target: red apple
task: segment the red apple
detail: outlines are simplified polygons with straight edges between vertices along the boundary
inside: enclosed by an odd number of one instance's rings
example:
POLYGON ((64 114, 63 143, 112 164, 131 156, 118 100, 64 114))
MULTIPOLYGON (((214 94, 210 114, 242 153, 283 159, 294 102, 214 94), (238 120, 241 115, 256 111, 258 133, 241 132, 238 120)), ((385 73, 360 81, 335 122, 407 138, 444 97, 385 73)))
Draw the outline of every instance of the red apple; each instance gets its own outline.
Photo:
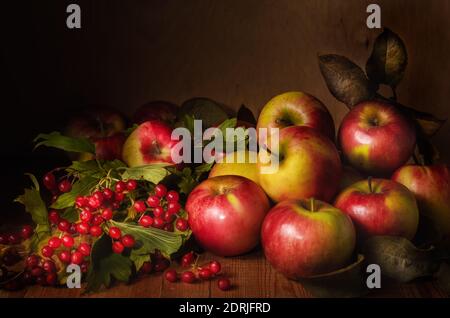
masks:
POLYGON ((417 204, 413 194, 403 185, 394 181, 382 179, 370 179, 361 181, 352 185, 339 194, 335 202, 335 206, 350 216, 356 228, 359 238, 363 240, 371 236, 378 235, 401 236, 411 240, 414 236, 418 228, 419 214, 417 204))
POLYGON ((263 108, 258 119, 257 126, 257 130, 259 134, 265 134, 258 129, 263 128, 283 128, 291 126, 305 126, 316 129, 334 141, 335 137, 335 128, 333 120, 327 108, 317 99, 313 96, 302 92, 287 92, 274 97, 263 108))
POLYGON ((241 176, 218 176, 204 181, 191 192, 187 200, 186 207, 190 227, 198 243, 206 249, 217 255, 224 256, 233 256, 242 254, 250 251, 258 244, 260 237, 261 224, 269 208, 269 202, 263 190, 254 182, 241 176))
POLYGON ((123 146, 122 157, 124 162, 131 167, 159 163, 174 164, 171 155, 172 150, 178 142, 177 140, 172 140, 171 137, 172 129, 165 123, 158 121, 147 121, 138 126, 127 138, 123 146))
MULTIPOLYGON (((277 202, 290 199, 303 199, 314 197, 321 200, 328 201, 332 199, 338 190, 342 168, 338 152, 331 140, 316 130, 305 126, 291 126, 281 130, 279 138, 279 150, 271 149, 272 154, 277 154, 280 160, 278 169, 272 173, 267 173, 271 164, 258 161, 259 177, 259 183, 265 191, 273 200, 277 202)), ((260 152, 267 152, 263 147, 260 152)))
POLYGON ((341 124, 338 135, 339 143, 345 158, 353 167, 368 174, 379 176, 385 176, 390 174, 405 163, 411 156, 414 150, 416 139, 414 125, 394 107, 386 103, 375 101, 368 101, 359 104, 348 113, 344 118, 341 124))
POLYGON ((398 169, 394 174, 392 179, 404 185, 415 195, 419 208, 420 213, 427 218, 438 231, 440 236, 450 237, 450 173, 448 165, 433 165, 429 166, 413 165, 407 165, 398 169))
POLYGON ((140 124, 146 121, 157 120, 162 121, 171 125, 175 123, 177 116, 178 106, 172 103, 165 101, 152 101, 141 106, 136 110, 133 116, 133 122, 139 124, 140 124))
POLYGON ((115 134, 123 131, 126 127, 125 119, 119 112, 113 109, 105 107, 96 106, 84 110, 73 116, 68 122, 65 134, 72 137, 85 138, 92 140, 99 138, 111 136, 115 134))
POLYGON ((263 223, 261 234, 262 238, 262 244, 266 258, 273 267, 289 278, 296 279, 327 273, 344 267, 351 259, 355 245, 355 230, 351 220, 348 216, 336 208, 324 202, 312 199, 290 200, 279 203, 271 209, 263 223))
POLYGON ((100 138, 94 141, 95 146, 95 150, 96 154, 95 155, 96 159, 103 160, 113 160, 117 159, 122 160, 122 151, 123 145, 125 141, 125 137, 123 133, 117 133, 117 134, 107 137, 100 138))

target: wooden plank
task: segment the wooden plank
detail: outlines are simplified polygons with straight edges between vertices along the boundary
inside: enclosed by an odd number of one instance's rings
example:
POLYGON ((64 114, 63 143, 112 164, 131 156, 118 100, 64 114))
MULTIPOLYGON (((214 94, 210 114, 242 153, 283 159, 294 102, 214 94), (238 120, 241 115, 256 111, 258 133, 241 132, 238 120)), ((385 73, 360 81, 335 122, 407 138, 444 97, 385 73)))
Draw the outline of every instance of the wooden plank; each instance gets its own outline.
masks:
MULTIPOLYGON (((204 281, 193 284, 185 284, 181 282, 171 283, 166 281, 161 273, 153 274, 140 278, 129 284, 117 284, 108 289, 104 289, 100 292, 88 295, 82 297, 141 297, 147 298, 164 297, 186 298, 209 297, 223 297, 232 298, 236 297, 251 298, 281 297, 286 298, 294 297, 301 298, 308 298, 312 296, 298 283, 287 279, 274 271, 264 258, 261 251, 256 251, 240 257, 226 258, 219 257, 206 253, 202 254, 198 264, 203 264, 213 260, 218 260, 222 265, 222 272, 220 277, 227 277, 231 280, 233 287, 230 291, 222 291, 218 289, 217 284, 218 277, 208 281, 204 281)), ((382 284, 382 289, 372 291, 367 297, 376 298, 380 297, 387 298, 437 298, 450 297, 432 280, 424 280, 416 283, 402 284, 383 279, 382 284)), ((25 290, 14 292, 0 291, 0 298, 11 297, 17 298, 24 297, 61 297, 61 298, 82 296, 79 289, 56 288, 32 286, 25 290)), ((173 268, 180 272, 184 269, 175 264, 173 268)))

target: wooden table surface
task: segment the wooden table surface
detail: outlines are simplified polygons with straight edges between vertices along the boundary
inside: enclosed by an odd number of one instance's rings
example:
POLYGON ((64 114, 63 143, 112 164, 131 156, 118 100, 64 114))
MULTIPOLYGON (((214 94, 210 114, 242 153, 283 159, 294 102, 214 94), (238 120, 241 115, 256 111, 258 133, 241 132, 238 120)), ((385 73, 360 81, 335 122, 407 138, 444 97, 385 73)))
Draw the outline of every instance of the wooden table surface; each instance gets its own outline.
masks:
MULTIPOLYGON (((230 278, 234 288, 225 292, 218 289, 217 284, 217 279, 195 283, 190 285, 179 282, 175 283, 170 283, 165 280, 162 274, 156 273, 138 279, 130 284, 117 284, 109 289, 105 289, 97 293, 86 296, 82 295, 82 289, 53 288, 49 287, 32 286, 26 289, 14 292, 0 291, 0 297, 93 297, 179 297, 195 298, 200 297, 237 297, 250 298, 283 297, 290 298, 294 297, 303 298, 308 298, 312 296, 303 288, 301 284, 285 278, 274 270, 266 261, 259 250, 250 254, 233 258, 221 258, 205 253, 201 255, 200 264, 215 259, 221 262, 224 275, 230 278)), ((450 296, 440 289, 434 281, 428 281, 406 284, 387 283, 382 279, 382 289, 371 291, 367 297, 424 298, 442 298, 450 296)))

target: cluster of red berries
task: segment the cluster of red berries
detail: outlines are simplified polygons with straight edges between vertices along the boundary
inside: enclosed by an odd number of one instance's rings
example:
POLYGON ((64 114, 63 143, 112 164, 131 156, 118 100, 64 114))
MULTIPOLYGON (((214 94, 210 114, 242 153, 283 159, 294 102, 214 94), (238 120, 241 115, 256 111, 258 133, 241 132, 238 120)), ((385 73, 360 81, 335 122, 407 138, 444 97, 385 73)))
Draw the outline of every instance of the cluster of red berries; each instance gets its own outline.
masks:
MULTIPOLYGON (((172 283, 176 282, 180 279, 184 283, 190 284, 194 283, 198 280, 209 280, 218 275, 221 271, 221 263, 215 260, 211 261, 207 264, 200 266, 196 266, 196 260, 197 256, 192 251, 182 256, 181 261, 181 267, 191 267, 193 270, 187 270, 179 273, 174 269, 169 269, 165 272, 164 276, 166 280, 172 283)), ((220 277, 218 281, 218 288, 225 291, 231 288, 231 284, 229 279, 224 277, 220 277)))
POLYGON ((133 236, 129 234, 124 235, 122 236, 121 230, 117 227, 110 227, 108 232, 109 236, 113 239, 112 248, 113 252, 119 254, 123 252, 125 248, 132 248, 135 244, 135 240, 133 236))
POLYGON ((0 234, 0 245, 16 245, 21 243, 22 241, 27 239, 31 237, 34 231, 32 226, 28 225, 26 225, 21 228, 20 232, 10 233, 6 233, 0 234))
POLYGON ((174 228, 174 221, 175 223, 175 227, 180 231, 185 231, 189 228, 187 220, 178 216, 181 209, 181 206, 179 202, 179 193, 173 190, 168 191, 166 187, 162 184, 155 185, 154 194, 150 194, 146 200, 141 200, 135 201, 133 206, 136 212, 140 213, 139 224, 144 227, 150 227, 150 226, 168 231, 173 232, 174 228))
POLYGON ((150 274, 154 272, 162 272, 167 269, 170 265, 170 261, 166 258, 158 251, 155 252, 155 253, 151 255, 151 261, 147 262, 144 262, 142 266, 138 272, 142 275, 150 274))
POLYGON ((55 202, 60 194, 70 192, 72 188, 72 183, 66 178, 65 178, 58 182, 57 183, 55 175, 51 172, 47 172, 43 177, 42 182, 45 188, 51 192, 52 194, 52 202, 55 202))
POLYGON ((67 264, 75 264, 87 268, 89 264, 88 259, 90 255, 91 250, 91 246, 89 243, 83 242, 76 244, 74 237, 68 234, 65 234, 60 237, 54 236, 50 238, 45 246, 41 249, 41 253, 43 257, 47 258, 51 258, 55 254, 62 263, 67 264))
MULTIPOLYGON (((22 276, 22 281, 25 285, 29 285, 36 284, 44 286, 53 286, 57 284, 57 273, 58 269, 56 264, 50 259, 42 258, 36 255, 30 255, 26 260, 26 268, 22 276)), ((84 270, 88 270, 85 267, 84 270)))

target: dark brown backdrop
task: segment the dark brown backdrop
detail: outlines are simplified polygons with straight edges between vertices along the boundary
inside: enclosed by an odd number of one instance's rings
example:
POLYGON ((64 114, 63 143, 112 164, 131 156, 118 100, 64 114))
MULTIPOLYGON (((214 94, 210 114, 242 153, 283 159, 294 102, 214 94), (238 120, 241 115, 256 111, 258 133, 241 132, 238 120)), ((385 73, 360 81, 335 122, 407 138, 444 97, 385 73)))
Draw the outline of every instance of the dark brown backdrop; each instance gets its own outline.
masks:
MULTIPOLYGON (((155 99, 166 99, 179 103, 192 96, 207 96, 236 108, 243 102, 257 113, 271 96, 290 90, 302 90, 316 95, 327 105, 338 124, 346 112, 346 107, 334 99, 327 90, 319 72, 317 61, 317 53, 337 53, 346 55, 364 66, 374 38, 380 31, 365 28, 366 6, 373 1, 347 0, 230 0, 146 1, 90 0, 86 1, 16 1, 2 10, 2 55, 1 76, 4 90, 2 108, 4 112, 2 130, 2 159, 5 164, 15 164, 18 169, 8 169, 8 175, 14 178, 38 163, 50 164, 40 152, 30 155, 30 140, 37 132, 51 130, 62 125, 67 110, 83 102, 108 104, 130 113, 142 103, 155 99), (80 3, 82 11, 82 30, 68 30, 65 26, 65 6, 71 2, 80 3)), ((392 0, 376 2, 382 6, 382 23, 395 31, 405 40, 409 54, 409 63, 405 78, 398 91, 399 101, 422 110, 431 111, 440 117, 448 117, 450 93, 448 77, 450 73, 450 0, 392 0)), ((447 140, 450 135, 450 124, 446 124, 434 139, 446 160, 450 159, 450 148, 447 140)))

